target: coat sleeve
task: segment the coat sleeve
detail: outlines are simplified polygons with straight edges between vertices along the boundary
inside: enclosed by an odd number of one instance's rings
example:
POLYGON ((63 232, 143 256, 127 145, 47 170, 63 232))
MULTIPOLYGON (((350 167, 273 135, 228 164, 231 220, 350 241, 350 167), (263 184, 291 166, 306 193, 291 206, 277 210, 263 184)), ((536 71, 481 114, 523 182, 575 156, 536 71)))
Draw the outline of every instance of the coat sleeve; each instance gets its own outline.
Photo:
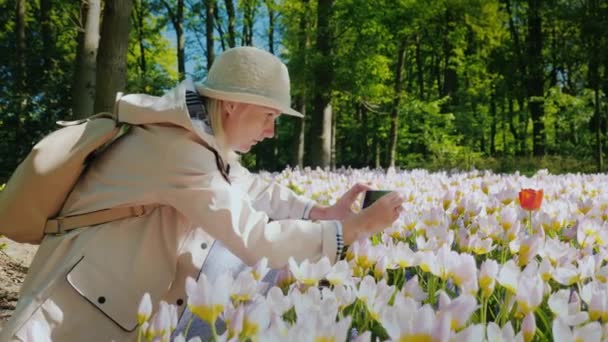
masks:
POLYGON ((315 202, 303 196, 298 195, 290 189, 276 182, 268 182, 258 175, 252 174, 246 169, 238 164, 232 164, 231 176, 235 183, 245 190, 251 200, 253 207, 258 210, 266 212, 273 220, 290 219, 309 219, 310 210, 314 207, 315 202))
POLYGON ((278 220, 270 222, 267 214, 255 208, 249 196, 241 187, 227 183, 214 168, 213 155, 200 147, 186 144, 169 149, 180 153, 169 152, 163 164, 166 169, 164 173, 168 179, 166 186, 159 195, 163 202, 173 207, 195 225, 203 228, 214 238, 219 240, 232 252, 248 264, 252 265, 263 257, 267 257, 272 268, 285 266, 290 256, 299 261, 307 259, 313 262, 326 255, 332 263, 336 261, 336 252, 337 248, 336 233, 339 225, 339 221, 325 221, 315 222, 293 219, 278 220))

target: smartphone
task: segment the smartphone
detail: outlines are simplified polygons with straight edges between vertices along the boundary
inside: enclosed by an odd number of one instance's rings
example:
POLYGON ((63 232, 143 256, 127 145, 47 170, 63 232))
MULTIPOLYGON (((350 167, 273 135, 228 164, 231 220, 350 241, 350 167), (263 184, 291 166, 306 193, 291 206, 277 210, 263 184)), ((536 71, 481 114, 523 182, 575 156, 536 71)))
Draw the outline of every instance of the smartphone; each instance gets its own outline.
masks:
POLYGON ((393 191, 390 190, 367 190, 365 194, 364 200, 362 206, 363 210, 369 206, 377 200, 383 196, 393 191))

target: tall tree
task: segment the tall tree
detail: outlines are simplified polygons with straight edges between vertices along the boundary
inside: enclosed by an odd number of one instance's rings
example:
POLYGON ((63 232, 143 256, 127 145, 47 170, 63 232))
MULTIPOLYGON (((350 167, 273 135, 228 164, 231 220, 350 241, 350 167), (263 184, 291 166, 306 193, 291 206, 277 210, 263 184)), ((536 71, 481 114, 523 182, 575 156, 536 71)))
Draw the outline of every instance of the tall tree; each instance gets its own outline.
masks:
POLYGON ((422 43, 421 40, 421 33, 417 32, 415 35, 415 56, 417 71, 418 91, 418 95, 420 99, 424 100, 426 97, 424 79, 424 66, 421 48, 422 43))
POLYGON ((450 105, 458 105, 457 91, 459 86, 458 81, 457 67, 455 64, 455 48, 453 38, 453 33, 457 27, 457 14, 455 9, 447 4, 445 10, 445 26, 443 30, 444 34, 443 41, 443 57, 444 61, 443 66, 443 83, 441 89, 441 96, 450 96, 450 105))
POLYGON ((304 115, 304 118, 295 120, 293 142, 293 150, 289 151, 293 157, 289 162, 292 165, 296 165, 302 167, 304 165, 306 132, 306 124, 310 119, 307 114, 308 105, 309 85, 308 79, 309 75, 309 63, 310 45, 311 45, 309 32, 310 0, 291 1, 286 7, 282 9, 281 13, 287 13, 283 18, 283 25, 292 30, 284 32, 287 34, 291 33, 293 38, 283 42, 294 45, 289 50, 291 51, 288 63, 292 80, 293 87, 292 92, 294 95, 296 108, 304 115), (292 28, 288 24, 295 24, 292 28))
POLYGON ((43 57, 43 70, 46 74, 52 67, 52 63, 53 59, 52 51, 54 51, 54 45, 55 43, 53 35, 53 30, 51 18, 52 6, 52 0, 40 0, 40 11, 41 33, 43 44, 44 51, 46 52, 43 57))
POLYGON ((147 69, 145 35, 145 22, 147 14, 147 5, 146 0, 134 0, 133 6, 133 10, 134 26, 136 32, 138 44, 139 52, 139 56, 138 61, 140 76, 142 76, 146 73, 147 69))
POLYGON ((215 8, 217 7, 216 0, 208 0, 205 2, 206 16, 205 20, 206 26, 206 33, 205 31, 206 39, 206 47, 207 67, 207 71, 210 70, 212 64, 215 58, 214 35, 214 24, 215 8))
POLYGON ((129 38, 131 9, 132 9, 132 0, 106 0, 104 9, 100 43, 98 53, 96 79, 96 83, 95 112, 112 111, 114 107, 116 93, 125 89, 126 81, 127 63, 126 63, 129 38))
POLYGON ((214 7, 213 9, 215 28, 217 30, 222 51, 226 51, 226 41, 227 39, 222 26, 222 18, 220 15, 220 8, 217 0, 214 3, 214 7))
POLYGON ((527 46, 528 78, 527 90, 528 92, 528 106, 531 114, 533 125, 533 155, 542 157, 545 153, 545 131, 543 119, 544 113, 544 66, 542 53, 543 49, 542 14, 542 0, 528 0, 528 23, 527 46))
MULTIPOLYGON (((26 32, 26 24, 27 0, 17 0, 15 16, 15 31, 16 35, 15 44, 15 72, 14 95, 16 100, 18 101, 15 107, 16 111, 15 115, 7 120, 11 129, 13 129, 14 135, 14 142, 17 143, 24 140, 23 135, 23 126, 22 122, 25 118, 27 102, 27 98, 26 94, 27 90, 27 73, 26 32)), ((14 156, 15 160, 18 157, 14 156)))
MULTIPOLYGON (((266 140, 254 148, 254 152, 256 157, 256 166, 272 171, 277 170, 279 163, 279 135, 281 131, 283 121, 277 121, 275 128, 275 134, 273 139, 266 140)), ((267 32, 269 45, 267 46, 270 53, 274 54, 274 0, 264 0, 268 12, 269 24, 267 32)), ((251 5, 250 1, 249 5, 251 5)))
MULTIPOLYGON (((163 32, 170 23, 161 4, 152 0, 134 0, 133 4, 131 24, 132 24, 127 57, 127 84, 124 92, 142 92, 157 95, 164 93, 167 89, 174 86, 179 77, 177 67, 177 55, 170 39, 163 32)), ((191 13, 197 13, 196 9, 191 13)), ((200 43, 202 49, 204 44, 200 43)))
POLYGON ((243 0, 241 3, 243 14, 242 32, 241 41, 241 46, 252 46, 253 42, 254 26, 257 9, 257 0, 243 0))
POLYGON ((97 56, 99 41, 99 31, 101 11, 101 0, 84 0, 81 4, 81 22, 78 34, 78 49, 76 55, 76 59, 72 90, 72 115, 76 118, 86 117, 92 114, 94 109, 96 85, 96 70, 97 56))
POLYGON ((294 152, 293 154, 292 165, 302 167, 304 166, 305 146, 307 107, 305 101, 305 97, 301 97, 296 103, 300 102, 299 110, 305 117, 296 121, 295 130, 296 133, 295 138, 294 152))
POLYGON ((395 162, 399 124, 399 110, 401 94, 402 79, 404 62, 406 50, 406 43, 403 38, 399 43, 398 53, 394 81, 394 94, 393 105, 391 110, 390 119, 389 144, 389 160, 388 164, 391 168, 395 166, 395 162))
POLYGON ((228 45, 230 49, 236 46, 236 31, 235 26, 236 18, 235 9, 234 5, 233 0, 225 0, 225 4, 227 16, 228 24, 228 45))
POLYGON ((509 127, 515 141, 518 142, 518 152, 520 155, 525 152, 527 119, 525 115, 524 108, 525 103, 524 99, 526 91, 527 67, 526 58, 524 55, 524 49, 519 29, 517 17, 525 15, 516 11, 516 4, 510 0, 505 0, 505 9, 508 15, 508 24, 512 42, 513 57, 515 66, 504 73, 506 78, 512 81, 506 83, 510 90, 509 105, 509 127), (515 111, 514 100, 519 106, 519 111, 515 111), (515 124, 515 119, 519 119, 520 125, 515 124))
POLYGON ((585 11, 583 26, 582 35, 583 33, 583 41, 587 48, 588 54, 588 83, 594 94, 593 123, 593 128, 595 136, 595 157, 597 165, 597 171, 602 172, 604 168, 602 138, 602 134, 603 116, 601 112, 600 65, 600 54, 601 56, 600 46, 602 39, 602 29, 601 25, 602 21, 600 14, 599 0, 587 0, 585 3, 585 11))
POLYGON ((184 11, 184 0, 177 0, 175 8, 165 0, 161 0, 165 8, 173 26, 173 28, 176 34, 178 67, 179 79, 182 80, 185 78, 186 71, 185 70, 185 37, 183 29, 184 11))
POLYGON ((331 149, 332 110, 331 103, 331 89, 333 77, 333 70, 331 52, 333 41, 333 34, 331 24, 331 19, 333 11, 333 0, 319 0, 317 7, 317 24, 316 47, 314 65, 315 84, 313 96, 310 133, 309 138, 310 144, 310 164, 313 166, 330 167, 331 149))
POLYGON ((265 0, 266 5, 268 14, 268 48, 270 53, 274 54, 275 52, 275 24, 275 0, 265 0))
POLYGON ((23 96, 26 90, 26 58, 27 60, 26 51, 26 22, 27 0, 17 0, 15 16, 15 31, 16 35, 15 44, 15 93, 22 104, 25 100, 23 96))

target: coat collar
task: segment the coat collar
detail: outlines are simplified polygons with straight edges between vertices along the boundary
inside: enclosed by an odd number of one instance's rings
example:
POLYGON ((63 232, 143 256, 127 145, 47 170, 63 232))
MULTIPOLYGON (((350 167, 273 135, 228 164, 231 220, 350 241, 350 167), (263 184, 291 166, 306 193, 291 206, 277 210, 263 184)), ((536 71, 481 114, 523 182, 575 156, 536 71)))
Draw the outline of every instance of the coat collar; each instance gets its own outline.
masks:
POLYGON ((144 94, 130 94, 117 98, 115 112, 117 115, 118 121, 136 125, 168 123, 182 127, 195 134, 201 139, 206 142, 214 149, 219 150, 218 143, 214 136, 208 133, 201 127, 192 123, 186 103, 186 97, 187 81, 183 81, 176 87, 168 91, 161 97, 144 94))

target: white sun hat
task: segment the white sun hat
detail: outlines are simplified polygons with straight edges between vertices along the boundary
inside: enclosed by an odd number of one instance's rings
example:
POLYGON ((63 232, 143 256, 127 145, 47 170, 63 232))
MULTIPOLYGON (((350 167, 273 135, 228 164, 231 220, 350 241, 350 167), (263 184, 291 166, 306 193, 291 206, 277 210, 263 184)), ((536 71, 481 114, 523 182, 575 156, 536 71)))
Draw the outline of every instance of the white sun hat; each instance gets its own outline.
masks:
POLYGON ((279 110, 283 113, 294 116, 303 117, 301 113, 291 108, 290 81, 287 68, 277 57, 270 53, 254 47, 237 47, 225 51, 215 59, 204 82, 196 87, 201 95, 222 100, 254 104, 279 110))

